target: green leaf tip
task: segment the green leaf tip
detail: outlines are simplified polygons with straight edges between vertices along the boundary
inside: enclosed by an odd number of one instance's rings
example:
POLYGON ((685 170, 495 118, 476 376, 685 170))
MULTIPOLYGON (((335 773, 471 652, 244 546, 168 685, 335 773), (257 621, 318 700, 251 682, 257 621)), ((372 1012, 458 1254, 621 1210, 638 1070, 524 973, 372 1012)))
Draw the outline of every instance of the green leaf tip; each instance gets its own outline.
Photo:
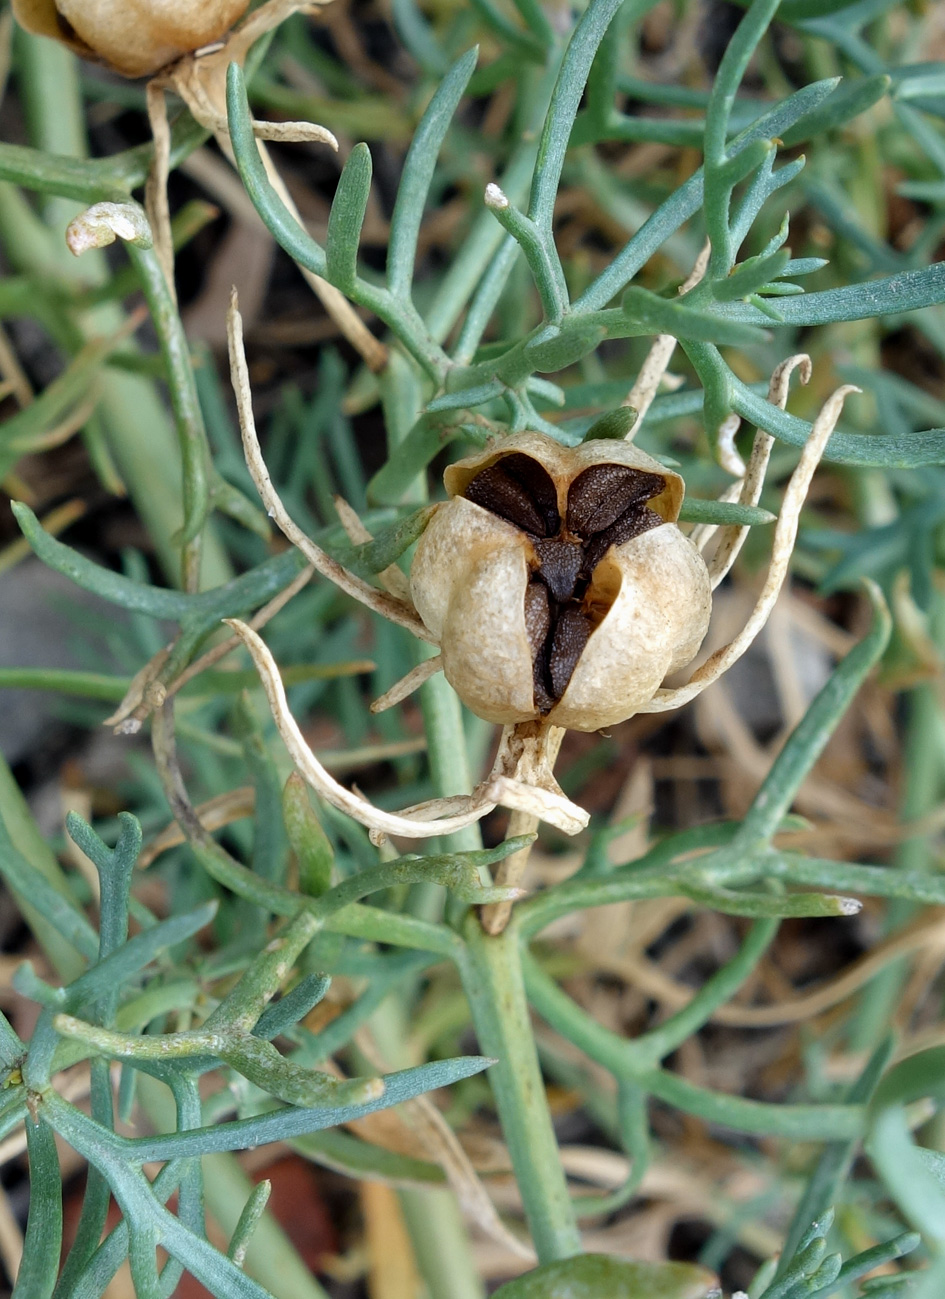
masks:
POLYGON ((777 516, 762 508, 738 503, 709 500, 691 497, 686 497, 680 509, 678 519, 682 522, 704 523, 722 525, 753 526, 770 524, 775 521, 777 516))
POLYGON ((606 439, 613 440, 624 440, 637 421, 638 413, 634 407, 628 406, 621 406, 607 413, 598 419, 588 430, 581 441, 585 442, 606 439))
POLYGON ((335 856, 334 849, 323 828, 310 800, 308 786, 296 771, 287 778, 282 797, 282 813, 287 836, 298 865, 300 891, 310 897, 320 897, 330 889, 335 856))

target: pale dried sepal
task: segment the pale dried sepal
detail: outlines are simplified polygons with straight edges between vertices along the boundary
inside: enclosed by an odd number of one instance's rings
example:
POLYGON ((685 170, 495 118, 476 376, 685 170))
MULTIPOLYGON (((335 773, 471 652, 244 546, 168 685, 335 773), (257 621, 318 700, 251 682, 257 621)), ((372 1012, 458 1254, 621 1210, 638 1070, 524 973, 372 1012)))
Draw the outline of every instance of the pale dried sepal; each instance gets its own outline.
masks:
POLYGON ((287 513, 272 483, 259 447, 252 408, 252 396, 243 346, 242 323, 237 304, 236 293, 233 289, 227 323, 231 377, 236 398, 245 458, 251 475, 269 515, 291 543, 297 547, 316 570, 358 601, 398 625, 405 627, 422 640, 432 641, 432 636, 414 610, 403 601, 379 591, 352 574, 308 538, 287 513))
POLYGON ((145 206, 154 234, 155 249, 172 301, 177 302, 174 272, 174 252, 167 187, 170 170, 170 157, 171 137, 164 90, 158 80, 153 79, 146 86, 146 106, 153 142, 153 154, 145 185, 145 206))
POLYGON ((564 734, 563 728, 546 720, 522 722, 504 727, 491 773, 476 792, 495 803, 552 825, 571 837, 587 827, 589 814, 568 799, 554 778, 553 769, 564 734))
POLYGON ((372 702, 369 710, 375 715, 394 707, 412 694, 428 680, 443 668, 443 664, 441 654, 424 660, 393 685, 389 690, 372 702))
MULTIPOLYGON (((150 697, 151 690, 173 647, 172 642, 160 650, 134 675, 123 699, 116 710, 103 721, 103 725, 115 727, 117 734, 135 734, 140 728, 143 718, 135 715, 150 697)), ((163 701, 163 694, 160 699, 154 696, 153 706, 159 706, 163 701)))
POLYGON ((488 801, 511 810, 529 814, 539 821, 552 825, 568 836, 577 835, 587 827, 590 818, 589 813, 572 802, 562 793, 557 793, 501 776, 487 782, 484 793, 488 801))
POLYGON ((389 835, 420 839, 453 833, 481 818, 494 804, 477 804, 463 813, 429 822, 415 820, 403 815, 384 812, 338 783, 322 765, 309 747, 289 709, 281 679, 273 657, 260 637, 244 623, 234 619, 225 619, 226 623, 239 635, 250 654, 259 673, 276 725, 294 763, 300 773, 319 796, 370 829, 389 835))
MULTIPOLYGON (((774 439, 762 429, 757 429, 749 462, 741 483, 733 486, 738 490, 730 499, 744 505, 757 506, 760 499, 770 454, 774 439)), ((747 537, 748 527, 732 525, 722 529, 720 540, 708 564, 713 591, 730 571, 747 537)), ((791 375, 798 368, 801 383, 805 385, 809 382, 812 371, 811 359, 805 354, 796 354, 783 361, 773 372, 769 387, 768 401, 783 411, 786 406, 791 375)))
MULTIPOLYGON (((527 844, 502 860, 499 864, 494 875, 494 882, 498 885, 515 887, 521 885, 532 850, 532 844, 527 844)), ((504 932, 512 913, 512 904, 508 902, 489 903, 480 910, 480 918, 483 930, 494 936, 504 932)), ((539 824, 538 818, 532 814, 514 810, 510 816, 506 839, 535 833, 539 824)))
POLYGON ((120 239, 145 249, 151 248, 153 241, 153 233, 145 213, 137 203, 129 202, 103 202, 92 205, 72 220, 66 228, 65 241, 73 255, 79 256, 90 250, 105 247, 120 239))
POLYGON ((685 686, 657 691, 650 703, 638 710, 642 713, 656 713, 675 708, 693 699, 728 670, 747 650, 766 622, 783 585, 796 538, 799 518, 814 472, 839 419, 846 396, 862 390, 853 385, 844 385, 833 393, 817 416, 799 461, 786 490, 776 528, 768 574, 753 611, 741 632, 730 644, 715 652, 698 670, 685 686))
MULTIPOLYGON (((341 495, 335 495, 334 500, 335 508, 347 536, 356 545, 364 544, 373 540, 373 535, 366 527, 351 505, 341 495)), ((396 564, 392 564, 377 574, 378 579, 385 588, 399 599, 410 602, 410 590, 408 578, 396 564)))
POLYGON ((716 458, 723 469, 737 479, 742 480, 746 473, 746 466, 735 445, 735 439, 741 427, 741 419, 736 413, 730 413, 720 424, 717 435, 716 458))
MULTIPOLYGON (((244 786, 233 790, 229 790, 197 806, 194 810, 207 831, 214 831, 253 814, 255 806, 255 787, 244 786)), ((142 870, 147 868, 163 853, 186 842, 186 836, 176 821, 171 821, 142 849, 137 862, 137 868, 142 870)))
MULTIPOLYGON (((674 335, 658 335, 644 361, 632 389, 620 405, 637 410, 637 419, 625 437, 627 441, 633 441, 663 381, 677 343, 674 335)), ((700 252, 692 271, 678 291, 681 296, 694 288, 704 276, 711 253, 711 243, 707 240, 700 252)))
POLYGON ((339 148, 338 140, 329 129, 319 124, 303 121, 276 122, 253 119, 253 132, 257 139, 275 142, 302 142, 327 144, 333 151, 338 152, 339 148))

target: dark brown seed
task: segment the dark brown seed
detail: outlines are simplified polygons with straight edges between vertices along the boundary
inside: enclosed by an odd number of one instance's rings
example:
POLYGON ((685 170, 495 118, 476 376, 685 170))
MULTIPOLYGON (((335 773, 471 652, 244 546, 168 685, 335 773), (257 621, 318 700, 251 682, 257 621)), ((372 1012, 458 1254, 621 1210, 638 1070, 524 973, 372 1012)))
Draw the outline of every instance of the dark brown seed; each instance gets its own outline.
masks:
POLYGON ((505 471, 501 464, 495 464, 483 470, 470 482, 464 494, 466 498, 534 536, 545 536, 545 521, 525 488, 505 471))
POLYGON ((547 714, 557 701, 555 697, 549 692, 546 682, 547 672, 547 655, 543 653, 533 662, 534 704, 541 714, 547 714))
POLYGON ((634 504, 640 506, 663 490, 665 481, 660 475, 646 473, 621 464, 606 463, 591 466, 580 474, 571 485, 568 494, 567 524, 570 531, 584 538, 589 538, 609 527, 634 504))
POLYGON ((549 673, 552 693, 557 700, 563 696, 592 631, 591 623, 575 605, 561 610, 553 635, 549 657, 549 673))
POLYGON ((533 578, 526 588, 524 606, 526 632, 531 649, 533 659, 540 653, 545 645, 551 626, 551 614, 548 588, 540 580, 533 578))
POLYGON ((539 540, 534 544, 539 560, 539 572, 550 590, 555 600, 564 602, 571 598, 574 593, 575 585, 581 572, 583 560, 583 549, 579 544, 556 538, 539 540))
POLYGON ((504 470, 525 489, 537 507, 545 523, 545 536, 553 536, 558 532, 560 525, 560 517, 557 504, 557 493, 553 480, 541 464, 523 453, 514 453, 505 457, 499 462, 504 470))
POLYGON ((621 544, 662 524, 664 520, 652 510, 635 504, 616 520, 610 527, 594 536, 584 547, 583 576, 590 577, 594 569, 611 546, 621 544))

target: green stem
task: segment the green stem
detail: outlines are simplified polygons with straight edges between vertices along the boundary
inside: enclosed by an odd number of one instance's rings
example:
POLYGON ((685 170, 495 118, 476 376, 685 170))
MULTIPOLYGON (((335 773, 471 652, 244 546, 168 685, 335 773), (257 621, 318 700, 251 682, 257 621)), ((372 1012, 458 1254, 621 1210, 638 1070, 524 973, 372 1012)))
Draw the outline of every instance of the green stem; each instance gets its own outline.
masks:
POLYGON ((185 550, 185 570, 199 562, 199 538, 210 508, 210 454, 187 341, 179 313, 154 250, 140 248, 128 243, 128 255, 138 274, 160 343, 177 431, 183 478, 184 525, 181 540, 185 550))
MULTIPOLYGON (((912 691, 908 701, 908 718, 903 757, 905 787, 901 807, 901 819, 907 822, 921 819, 935 808, 941 795, 942 779, 941 735, 942 722, 937 692, 931 685, 923 684, 912 691)), ((889 963, 862 991, 858 1009, 851 1026, 851 1049, 862 1051, 874 1047, 895 1017, 895 1009, 909 968, 904 957, 889 963)), ((928 836, 920 835, 905 840, 899 845, 890 874, 892 884, 919 882, 927 875, 933 888, 941 876, 929 870, 933 862, 928 836)), ((890 904, 886 925, 888 933, 906 924, 914 912, 915 902, 899 899, 890 904)), ((937 620, 941 632, 942 603, 939 599, 937 620)))
POLYGON ((521 963, 518 932, 514 922, 501 934, 493 937, 484 932, 475 916, 466 919, 467 949, 461 972, 482 1052, 497 1058, 489 1077, 535 1247, 541 1263, 580 1254, 581 1242, 553 1128, 529 1015, 521 963))
POLYGON ((400 1190, 398 1197, 420 1270, 430 1294, 438 1299, 483 1299, 485 1293, 468 1240, 459 1207, 452 1191, 438 1188, 426 1189, 412 1187, 400 1190))

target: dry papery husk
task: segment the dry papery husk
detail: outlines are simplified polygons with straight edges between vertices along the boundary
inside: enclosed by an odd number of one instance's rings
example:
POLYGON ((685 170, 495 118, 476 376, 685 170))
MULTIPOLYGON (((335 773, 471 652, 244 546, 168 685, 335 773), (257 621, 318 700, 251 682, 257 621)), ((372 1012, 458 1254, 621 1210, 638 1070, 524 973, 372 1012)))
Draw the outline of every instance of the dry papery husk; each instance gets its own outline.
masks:
POLYGON ((582 471, 596 464, 619 464, 662 476, 666 487, 647 503, 666 523, 610 549, 594 570, 585 605, 596 626, 561 698, 545 716, 552 725, 589 732, 623 721, 649 701, 667 675, 691 661, 706 634, 711 608, 710 582, 704 559, 675 524, 684 494, 683 480, 630 443, 595 439, 570 449, 537 432, 512 436, 448 468, 444 480, 451 499, 437 511, 420 542, 411 568, 411 594, 421 618, 441 647, 445 675, 472 711, 489 721, 507 725, 536 719, 531 649, 525 621, 525 590, 536 559, 532 543, 522 530, 461 495, 480 472, 513 452, 527 455, 545 467, 556 487, 561 518, 566 515, 568 487, 582 471))
POLYGON ((102 62, 128 78, 151 75, 183 55, 220 40, 248 8, 248 0, 55 0, 13 0, 14 17, 27 31, 60 40, 81 56, 102 62))

